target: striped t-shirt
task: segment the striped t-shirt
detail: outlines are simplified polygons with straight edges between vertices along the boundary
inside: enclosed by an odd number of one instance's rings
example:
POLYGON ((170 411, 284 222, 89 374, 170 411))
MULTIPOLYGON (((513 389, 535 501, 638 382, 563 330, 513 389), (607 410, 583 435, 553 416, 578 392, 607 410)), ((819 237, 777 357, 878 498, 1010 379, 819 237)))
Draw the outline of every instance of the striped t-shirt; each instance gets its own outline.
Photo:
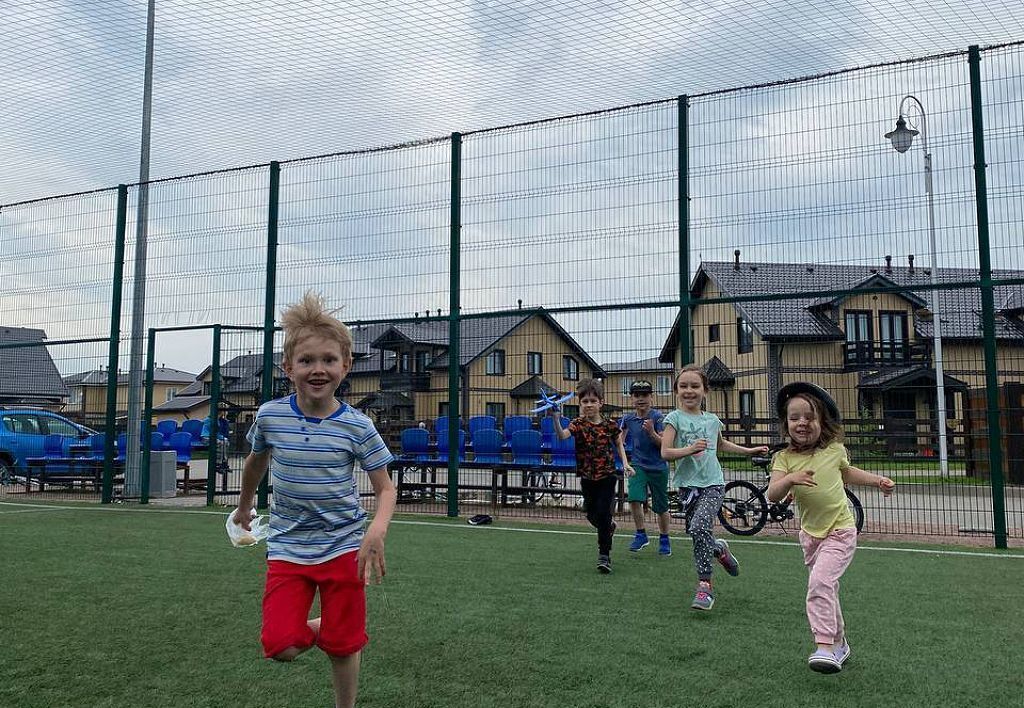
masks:
POLYGON ((368 417, 344 403, 329 417, 322 419, 305 417, 299 409, 294 395, 262 404, 247 437, 255 454, 271 449, 270 474, 273 487, 267 557, 271 560, 283 560, 301 564, 318 564, 358 549, 362 540, 366 513, 361 507, 353 464, 358 460, 363 470, 370 471, 385 468, 394 458, 368 417))

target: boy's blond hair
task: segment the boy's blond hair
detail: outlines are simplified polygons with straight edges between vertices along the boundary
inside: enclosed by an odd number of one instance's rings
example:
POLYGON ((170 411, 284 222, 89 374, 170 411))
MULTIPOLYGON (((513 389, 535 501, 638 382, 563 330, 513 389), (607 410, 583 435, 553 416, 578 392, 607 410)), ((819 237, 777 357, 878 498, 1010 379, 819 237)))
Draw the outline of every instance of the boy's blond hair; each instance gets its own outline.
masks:
POLYGON ((333 315, 340 309, 329 310, 323 295, 310 289, 304 295, 302 299, 282 312, 281 322, 285 335, 283 350, 283 361, 289 364, 298 343, 312 336, 318 336, 338 342, 341 348, 343 359, 350 361, 354 344, 352 335, 348 327, 333 315))

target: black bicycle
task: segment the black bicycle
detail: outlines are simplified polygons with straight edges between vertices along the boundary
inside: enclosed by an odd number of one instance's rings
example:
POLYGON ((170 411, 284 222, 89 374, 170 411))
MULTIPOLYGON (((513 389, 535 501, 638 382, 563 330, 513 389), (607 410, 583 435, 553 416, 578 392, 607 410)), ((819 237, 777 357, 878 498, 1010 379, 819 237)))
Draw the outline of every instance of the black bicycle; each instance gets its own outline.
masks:
MULTIPOLYGON (((769 520, 779 524, 794 518, 795 514, 792 504, 793 498, 791 494, 780 502, 768 502, 766 495, 770 477, 770 469, 774 453, 786 447, 785 442, 771 446, 769 455, 756 455, 751 458, 752 464, 764 471, 765 481, 763 485, 757 486, 750 482, 742 480, 731 481, 725 485, 723 502, 718 514, 721 524, 731 533, 742 536, 752 536, 762 530, 769 520)), ((859 533, 863 528, 865 517, 861 500, 847 487, 845 493, 859 533)))

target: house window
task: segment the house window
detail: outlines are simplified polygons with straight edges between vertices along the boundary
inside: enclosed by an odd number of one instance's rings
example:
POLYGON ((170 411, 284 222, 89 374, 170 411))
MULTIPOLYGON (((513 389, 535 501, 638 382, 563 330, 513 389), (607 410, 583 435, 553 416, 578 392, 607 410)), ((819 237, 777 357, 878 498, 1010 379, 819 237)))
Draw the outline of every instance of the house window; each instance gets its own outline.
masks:
POLYGON ((407 351, 400 354, 399 363, 399 372, 408 372, 410 369, 410 355, 407 351))
POLYGON ((165 403, 170 401, 176 396, 178 389, 176 388, 170 387, 166 389, 165 398, 165 403))
POLYGON ((750 430, 754 427, 755 417, 755 392, 752 390, 741 390, 739 393, 740 421, 741 427, 746 430, 750 430))
POLYGON ((657 378, 657 386, 656 390, 659 395, 669 395, 671 392, 671 377, 666 375, 659 375, 657 378))
POLYGON ((70 390, 70 394, 69 405, 78 405, 82 403, 83 398, 82 387, 72 387, 70 390))
POLYGON ((845 360, 847 364, 867 364, 873 361, 873 341, 871 322, 871 312, 862 310, 847 310, 845 314, 846 336, 846 347, 845 360))
POLYGON ((450 407, 448 402, 440 402, 438 408, 438 417, 445 417, 449 415, 449 411, 450 407))
POLYGON ((415 353, 415 372, 426 372, 428 363, 429 352, 421 350, 415 353))
POLYGON ((709 343, 719 342, 720 338, 720 324, 710 324, 708 327, 708 339, 709 343))
POLYGON ((505 375, 505 351, 498 349, 489 353, 486 358, 486 375, 501 376, 505 375))
POLYGON ((737 345, 739 354, 748 353, 753 351, 753 331, 751 325, 743 318, 737 318, 737 345))
POLYGON ((527 375, 543 375, 543 357, 541 352, 527 352, 527 375))
POLYGON ((907 313, 898 311, 883 311, 879 313, 880 334, 879 351, 882 361, 899 362, 906 361, 908 357, 907 344, 907 313))
POLYGON ((505 411, 506 411, 505 403, 499 402, 487 402, 485 405, 485 415, 493 417, 496 421, 503 421, 506 415, 505 411))
POLYGON ((565 355, 563 358, 563 379, 568 380, 579 380, 579 365, 577 360, 571 356, 565 355))
POLYGON ((621 392, 623 396, 629 396, 631 387, 633 383, 634 379, 626 377, 622 378, 621 392))

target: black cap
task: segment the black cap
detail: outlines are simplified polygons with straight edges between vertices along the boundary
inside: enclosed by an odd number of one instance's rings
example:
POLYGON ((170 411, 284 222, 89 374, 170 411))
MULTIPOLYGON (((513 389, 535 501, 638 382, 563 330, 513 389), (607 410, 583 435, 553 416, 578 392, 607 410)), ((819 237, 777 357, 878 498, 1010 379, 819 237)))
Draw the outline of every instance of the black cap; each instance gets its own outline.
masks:
POLYGON ((841 422, 842 418, 837 405, 831 395, 819 386, 809 382, 793 382, 782 387, 777 395, 776 402, 777 413, 780 418, 784 417, 788 401, 793 397, 799 394, 808 394, 818 399, 822 402, 830 416, 837 422, 841 422))
POLYGON ((633 382, 630 388, 630 394, 648 394, 653 393, 653 387, 650 381, 640 379, 633 382))

